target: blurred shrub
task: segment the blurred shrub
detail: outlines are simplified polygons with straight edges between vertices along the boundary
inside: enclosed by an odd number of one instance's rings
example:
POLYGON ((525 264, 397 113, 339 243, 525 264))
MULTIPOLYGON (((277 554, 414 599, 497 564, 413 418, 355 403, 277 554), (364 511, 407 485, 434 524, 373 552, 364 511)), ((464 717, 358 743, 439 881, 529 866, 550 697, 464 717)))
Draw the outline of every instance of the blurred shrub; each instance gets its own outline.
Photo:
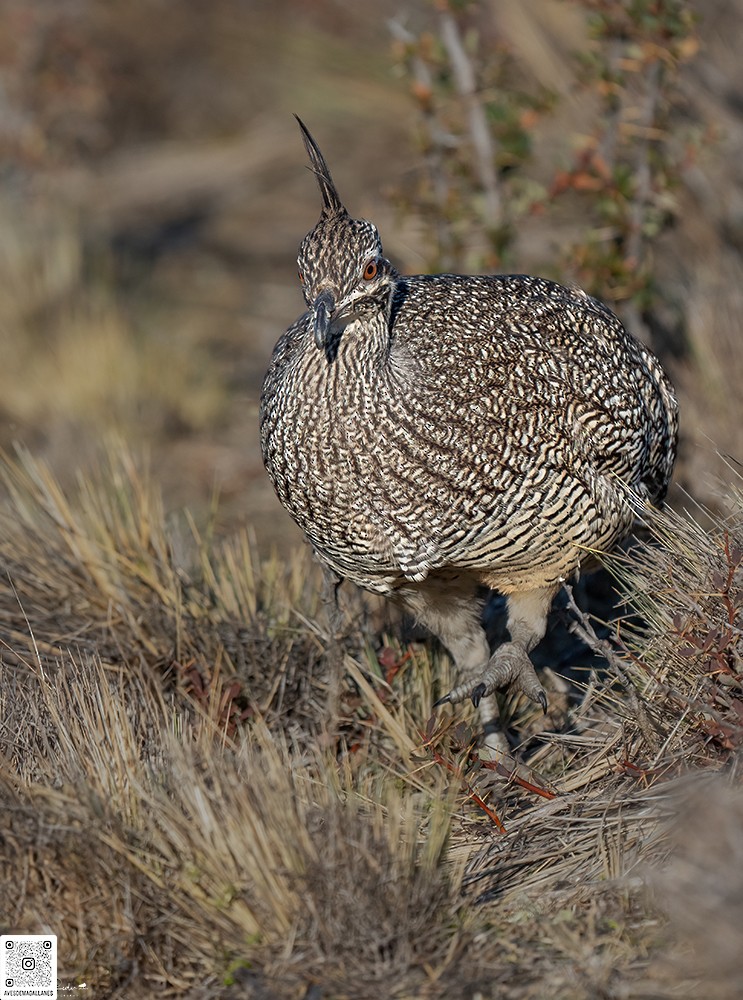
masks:
POLYGON ((699 130, 671 128, 672 115, 679 103, 678 74, 699 49, 692 6, 684 0, 570 0, 584 12, 591 45, 575 55, 576 77, 591 110, 580 135, 564 136, 562 148, 549 151, 553 162, 564 161, 547 185, 535 179, 533 165, 540 124, 555 109, 558 96, 519 78, 512 51, 498 34, 491 5, 477 0, 433 4, 428 26, 417 34, 393 24, 397 59, 407 76, 420 119, 419 141, 425 158, 425 172, 401 198, 402 206, 423 214, 431 234, 430 268, 503 268, 513 265, 514 240, 520 223, 528 214, 548 212, 569 199, 570 212, 581 220, 581 236, 564 247, 561 264, 587 290, 613 302, 628 302, 643 310, 654 295, 652 241, 673 223, 677 207, 675 192, 685 164, 692 158, 700 138, 699 130))

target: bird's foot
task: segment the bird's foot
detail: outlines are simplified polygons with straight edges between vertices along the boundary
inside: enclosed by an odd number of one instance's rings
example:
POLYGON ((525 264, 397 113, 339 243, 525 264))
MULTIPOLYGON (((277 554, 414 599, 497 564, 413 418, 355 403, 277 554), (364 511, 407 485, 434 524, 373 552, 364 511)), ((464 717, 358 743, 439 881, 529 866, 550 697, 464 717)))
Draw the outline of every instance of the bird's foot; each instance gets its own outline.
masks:
POLYGON ((512 642, 508 642, 501 645, 492 656, 485 670, 473 686, 471 682, 460 685, 439 700, 434 708, 446 703, 456 704, 469 697, 477 708, 483 697, 501 689, 521 692, 531 700, 539 704, 546 714, 547 708, 547 696, 538 678, 531 660, 523 647, 512 642))

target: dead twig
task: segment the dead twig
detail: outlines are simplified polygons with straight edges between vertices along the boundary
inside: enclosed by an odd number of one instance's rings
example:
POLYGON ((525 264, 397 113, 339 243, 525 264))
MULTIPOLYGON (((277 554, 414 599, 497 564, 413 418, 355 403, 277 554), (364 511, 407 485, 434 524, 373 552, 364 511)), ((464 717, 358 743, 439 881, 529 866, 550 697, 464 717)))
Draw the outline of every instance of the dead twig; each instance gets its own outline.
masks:
POLYGON ((572 589, 568 583, 564 583, 563 587, 567 597, 567 607, 574 617, 568 626, 570 631, 581 639, 587 646, 606 660, 612 672, 622 685, 628 697, 632 711, 644 738, 650 748, 656 751, 658 740, 651 719, 636 688, 626 674, 624 662, 609 642, 598 637, 588 616, 580 609, 575 600, 572 589))

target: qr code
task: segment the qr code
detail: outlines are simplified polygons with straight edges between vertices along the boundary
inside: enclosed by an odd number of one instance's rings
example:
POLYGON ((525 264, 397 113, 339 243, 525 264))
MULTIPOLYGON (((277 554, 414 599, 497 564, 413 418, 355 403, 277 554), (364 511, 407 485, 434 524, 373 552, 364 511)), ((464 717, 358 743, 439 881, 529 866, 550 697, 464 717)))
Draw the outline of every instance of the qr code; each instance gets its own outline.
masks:
POLYGON ((57 998, 57 935, 1 935, 0 940, 0 999, 15 997, 34 997, 57 998))

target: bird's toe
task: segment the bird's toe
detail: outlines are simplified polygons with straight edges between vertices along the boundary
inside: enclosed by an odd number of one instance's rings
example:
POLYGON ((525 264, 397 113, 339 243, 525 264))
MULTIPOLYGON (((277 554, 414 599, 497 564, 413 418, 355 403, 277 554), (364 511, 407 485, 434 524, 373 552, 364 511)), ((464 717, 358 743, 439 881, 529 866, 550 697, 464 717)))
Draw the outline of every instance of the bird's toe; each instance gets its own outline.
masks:
POLYGON ((433 707, 437 708, 445 704, 457 704, 463 701, 471 695, 471 685, 463 684, 456 687, 440 698, 435 702, 433 707))
POLYGON ((482 676, 471 690, 470 696, 476 708, 484 697, 498 690, 509 692, 514 691, 522 693, 542 707, 543 711, 547 712, 547 697, 529 657, 524 648, 514 643, 505 643, 495 652, 482 676))
POLYGON ((473 704, 476 709, 479 705, 481 700, 487 693, 487 687, 485 683, 481 682, 473 689, 470 696, 473 704))
POLYGON ((548 707, 547 695, 537 676, 534 666, 524 650, 523 657, 515 668, 509 686, 521 692, 532 701, 540 705, 545 715, 548 707))

